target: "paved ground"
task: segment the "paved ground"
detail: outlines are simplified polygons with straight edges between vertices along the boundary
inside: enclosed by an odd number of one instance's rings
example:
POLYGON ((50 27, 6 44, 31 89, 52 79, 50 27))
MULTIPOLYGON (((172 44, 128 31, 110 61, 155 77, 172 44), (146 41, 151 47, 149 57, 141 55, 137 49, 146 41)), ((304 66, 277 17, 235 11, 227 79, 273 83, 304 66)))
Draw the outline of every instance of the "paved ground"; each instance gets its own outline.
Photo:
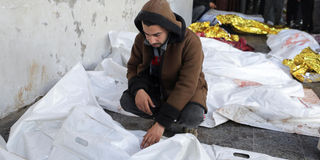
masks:
MULTIPOLYGON (((320 160, 320 152, 316 148, 318 142, 318 138, 307 136, 286 133, 262 129, 239 124, 230 121, 226 123, 211 129, 200 127, 198 131, 199 133, 198 139, 202 143, 211 144, 215 144, 221 146, 245 150, 257 152, 267 154, 272 156, 277 157, 293 160, 320 160)), ((130 117, 121 115, 117 113, 108 112, 114 119, 122 124, 126 129, 135 130, 139 129, 145 131, 152 125, 153 121, 144 119, 137 117, 130 117)), ((165 135, 170 137, 170 133, 165 135)))
MULTIPOLYGON (((208 144, 214 144, 222 146, 240 149, 262 153, 277 157, 293 160, 320 160, 320 152, 316 148, 319 138, 294 134, 285 133, 257 128, 239 124, 230 121, 226 123, 211 129, 199 127, 199 138, 200 142, 208 144)), ((114 119, 122 124, 125 128, 135 130, 147 130, 152 124, 152 120, 147 120, 137 117, 130 117, 107 111, 114 119)), ((0 133, 6 140, 8 137, 10 126, 23 114, 27 107, 1 120, 0 121, 0 133)), ((246 35, 245 37, 250 45, 251 45, 258 51, 266 53, 270 50, 265 43, 267 37, 263 36, 246 35)), ((313 83, 311 84, 304 84, 305 87, 312 88, 319 97, 320 95, 320 83, 313 83)), ((171 134, 167 132, 166 136, 170 136, 171 134)))

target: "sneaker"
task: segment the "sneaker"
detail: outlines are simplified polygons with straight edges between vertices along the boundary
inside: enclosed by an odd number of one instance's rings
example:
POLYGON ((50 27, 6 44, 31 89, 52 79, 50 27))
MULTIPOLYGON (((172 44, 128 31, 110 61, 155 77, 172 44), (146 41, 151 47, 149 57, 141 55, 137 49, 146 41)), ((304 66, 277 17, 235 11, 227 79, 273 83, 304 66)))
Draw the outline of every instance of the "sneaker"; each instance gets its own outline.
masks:
POLYGON ((198 133, 197 128, 184 128, 184 133, 190 133, 194 135, 196 137, 198 137, 198 133))

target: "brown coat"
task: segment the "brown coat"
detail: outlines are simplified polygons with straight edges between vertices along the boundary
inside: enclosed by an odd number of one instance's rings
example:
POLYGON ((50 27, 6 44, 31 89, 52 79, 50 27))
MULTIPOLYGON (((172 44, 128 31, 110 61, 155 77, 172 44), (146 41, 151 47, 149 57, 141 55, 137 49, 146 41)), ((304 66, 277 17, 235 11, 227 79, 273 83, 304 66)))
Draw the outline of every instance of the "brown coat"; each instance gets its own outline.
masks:
MULTIPOLYGON (((181 111, 188 102, 195 102, 200 104, 204 107, 206 107, 207 86, 202 69, 202 65, 204 56, 202 50, 202 46, 200 41, 198 37, 191 31, 187 28, 184 40, 179 43, 169 43, 161 61, 162 61, 161 70, 161 81, 165 89, 168 96, 167 102, 174 107, 181 111)), ((136 38, 132 49, 131 56, 128 62, 127 66, 128 68, 127 77, 129 80, 137 75, 138 73, 143 71, 148 68, 151 62, 152 58, 153 50, 151 46, 144 44, 145 37, 140 33, 136 38)))
POLYGON ((170 36, 168 42, 167 48, 161 59, 160 83, 165 90, 165 95, 167 95, 164 100, 166 101, 168 107, 172 107, 180 112, 185 106, 189 102, 197 103, 204 107, 207 112, 206 103, 207 90, 208 88, 202 71, 202 67, 204 56, 201 43, 199 37, 190 30, 186 28, 184 21, 179 15, 173 13, 170 8, 168 3, 164 0, 150 0, 142 9, 135 20, 135 23, 140 32, 136 37, 127 66, 128 70, 127 75, 129 82, 129 90, 131 85, 134 84, 142 87, 132 87, 136 89, 143 88, 143 80, 140 79, 140 85, 138 75, 147 69, 150 65, 152 59, 153 53, 152 47, 144 43, 145 39, 141 22, 143 20, 153 21, 153 23, 157 24, 169 31, 170 36))

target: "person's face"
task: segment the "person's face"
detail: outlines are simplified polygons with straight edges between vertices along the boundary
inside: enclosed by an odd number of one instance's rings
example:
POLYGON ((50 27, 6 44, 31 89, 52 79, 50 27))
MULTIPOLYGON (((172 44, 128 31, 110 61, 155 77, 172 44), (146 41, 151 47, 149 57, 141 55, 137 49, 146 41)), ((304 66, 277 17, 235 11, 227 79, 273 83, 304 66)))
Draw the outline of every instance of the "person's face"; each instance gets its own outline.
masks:
POLYGON ((144 33, 147 40, 150 44, 151 46, 156 48, 162 46, 160 45, 164 44, 167 39, 168 35, 168 33, 165 29, 158 25, 154 25, 148 26, 142 23, 144 33))

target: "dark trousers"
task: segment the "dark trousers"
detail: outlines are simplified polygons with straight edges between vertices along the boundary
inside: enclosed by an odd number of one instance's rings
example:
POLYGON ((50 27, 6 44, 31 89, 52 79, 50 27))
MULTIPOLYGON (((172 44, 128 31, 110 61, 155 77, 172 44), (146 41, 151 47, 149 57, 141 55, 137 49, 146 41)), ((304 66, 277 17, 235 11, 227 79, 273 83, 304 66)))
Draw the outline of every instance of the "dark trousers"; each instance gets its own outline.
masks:
POLYGON ((239 12, 240 10, 240 1, 238 0, 216 0, 215 3, 217 7, 218 10, 230 11, 234 11, 239 12))
POLYGON ((265 23, 266 22, 271 21, 275 24, 273 25, 279 25, 280 23, 282 11, 284 3, 284 1, 282 0, 266 0, 265 3, 264 15, 263 15, 265 23))
POLYGON ((313 12, 314 4, 314 0, 301 0, 302 15, 303 21, 303 30, 310 32, 313 30, 313 12))
POLYGON ((287 10, 286 17, 287 25, 289 26, 291 21, 297 20, 299 11, 300 2, 299 2, 296 0, 288 0, 287 3, 287 10))
POLYGON ((261 0, 248 0, 246 6, 247 4, 246 14, 258 14, 260 9, 261 4, 261 0))
MULTIPOLYGON (((204 110, 199 104, 193 103, 188 103, 181 112, 178 119, 176 123, 181 126, 183 127, 190 128, 194 128, 198 127, 203 120, 204 118, 204 110)), ((153 102, 156 106, 155 108, 151 107, 150 108, 153 114, 149 115, 138 109, 136 105, 135 104, 135 97, 127 91, 125 91, 122 96, 120 100, 120 103, 122 107, 125 111, 129 112, 144 118, 153 119, 158 113, 161 106, 161 102, 155 98, 151 96, 151 98, 153 102)))

